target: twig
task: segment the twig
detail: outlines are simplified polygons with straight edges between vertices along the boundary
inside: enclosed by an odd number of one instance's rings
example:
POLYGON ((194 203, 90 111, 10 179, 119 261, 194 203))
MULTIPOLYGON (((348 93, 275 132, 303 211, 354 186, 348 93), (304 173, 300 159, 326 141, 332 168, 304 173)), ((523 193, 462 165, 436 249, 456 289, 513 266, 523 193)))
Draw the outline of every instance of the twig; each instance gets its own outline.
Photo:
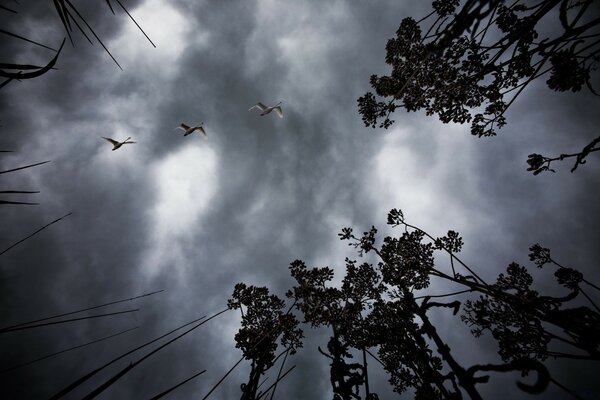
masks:
POLYGON ((27 366, 58 355, 99 342, 121 335, 128 332, 139 328, 137 325, 136 327, 125 330, 117 333, 94 340, 80 345, 71 347, 57 352, 52 353, 30 361, 25 363, 20 364, 0 371, 0 374, 4 373, 27 366))
MULTIPOLYGON (((2 171, 0 171, 0 175, 1 174, 12 172, 29 168, 40 165, 45 164, 50 162, 52 161, 43 161, 45 162, 41 162, 20 167, 8 170, 2 171)), ((5 152, 10 152, 8 151, 2 151, 5 152)))
POLYGON ((117 312, 102 314, 76 318, 58 321, 48 322, 40 324, 29 325, 6 329, 0 330, 0 333, 5 333, 36 328, 44 326, 54 325, 83 320, 99 318, 110 316, 123 314, 135 312, 139 311, 139 309, 131 309, 133 310, 128 310, 117 312))
POLYGON ((0 204, 13 205, 39 205, 39 203, 24 202, 10 201, 4 200, 0 200, 0 204))
POLYGON ((270 386, 259 396, 258 396, 256 400, 259 400, 264 396, 280 381, 286 377, 292 370, 296 368, 296 365, 294 365, 289 369, 275 382, 270 386))
MULTIPOLYGON (((154 48, 156 48, 156 46, 145 32, 137 22, 131 15, 128 11, 123 5, 120 0, 116 0, 116 1, 126 13, 135 24, 138 28, 144 35, 154 48)), ((112 11, 112 6, 111 9, 112 11)))
MULTIPOLYGON (((68 386, 64 388, 56 394, 51 397, 50 400, 56 400, 61 398, 85 382, 96 374, 114 363, 138 350, 139 350, 185 327, 195 323, 205 318, 205 316, 202 317, 187 323, 172 330, 131 350, 128 351, 115 358, 99 367, 82 377, 72 383, 68 386)), ((227 311, 227 309, 222 311, 215 315, 215 316, 223 312, 227 311)))
POLYGON ((451 296, 465 293, 474 291, 472 290, 474 289, 465 289, 467 290, 463 290, 451 293, 440 295, 428 295, 420 296, 413 298, 416 300, 428 297, 429 298, 438 298, 451 296))
MULTIPOLYGON (((270 400, 273 400, 277 385, 277 382, 280 380, 281 374, 287 358, 289 354, 290 348, 289 348, 285 351, 285 355, 277 375, 276 381, 275 381, 272 392, 271 393, 270 400)), ((266 392, 271 389, 269 387, 265 392, 266 394, 266 392)))
POLYGON ((2 33, 6 35, 15 37, 17 38, 28 42, 56 52, 57 50, 53 48, 34 41, 26 38, 22 36, 0 29, 0 33, 2 33))
POLYGON ((99 305, 86 308, 70 312, 65 313, 42 318, 35 320, 17 324, 11 326, 0 328, 0 331, 17 327, 27 325, 61 317, 70 315, 103 307, 137 299, 144 297, 150 296, 164 291, 164 289, 156 291, 133 297, 110 302, 99 305))
POLYGON ((20 240, 7 248, 1 252, 0 251, 0 256, 7 252, 16 246, 30 238, 34 236, 51 225, 58 222, 63 219, 71 215, 72 214, 71 212, 47 224, 26 237, 20 240))
POLYGON ((181 386, 200 375, 207 371, 206 370, 206 369, 202 371, 195 374, 189 378, 183 381, 163 392, 151 398, 150 400, 157 400, 163 397, 167 394, 181 386))

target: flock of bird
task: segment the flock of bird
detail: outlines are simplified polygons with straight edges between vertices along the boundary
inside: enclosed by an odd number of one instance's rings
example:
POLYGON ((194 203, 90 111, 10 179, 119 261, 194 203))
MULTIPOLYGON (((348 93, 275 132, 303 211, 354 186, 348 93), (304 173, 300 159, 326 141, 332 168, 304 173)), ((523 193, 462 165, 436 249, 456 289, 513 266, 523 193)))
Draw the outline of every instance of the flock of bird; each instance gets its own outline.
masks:
MULTIPOLYGON (((263 103, 259 102, 252 107, 247 111, 250 111, 255 108, 257 108, 261 111, 260 116, 264 116, 274 111, 281 118, 283 118, 283 113, 281 107, 281 102, 273 106, 265 106, 263 103)), ((202 123, 196 126, 190 126, 184 123, 182 123, 174 129, 180 129, 184 131, 184 136, 187 136, 191 134, 196 131, 205 139, 209 138, 208 137, 202 123)), ((113 151, 118 149, 125 144, 133 144, 137 142, 130 141, 131 137, 129 137, 124 141, 120 142, 111 138, 105 137, 101 137, 113 145, 113 151)))

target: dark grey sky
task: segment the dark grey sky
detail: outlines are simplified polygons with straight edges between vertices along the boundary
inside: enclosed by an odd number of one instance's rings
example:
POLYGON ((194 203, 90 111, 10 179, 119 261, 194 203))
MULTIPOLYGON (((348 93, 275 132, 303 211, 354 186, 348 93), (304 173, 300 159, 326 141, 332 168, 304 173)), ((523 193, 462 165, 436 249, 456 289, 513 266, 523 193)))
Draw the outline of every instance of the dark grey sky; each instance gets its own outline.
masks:
MULTIPOLYGON (((129 9, 158 47, 154 49, 121 11, 112 17, 103 1, 82 10, 124 69, 120 71, 96 42, 92 47, 76 34, 76 47, 66 46, 54 70, 38 79, 12 83, 0 91, 0 148, 15 151, 0 155, 0 169, 51 159, 52 163, 1 177, 1 190, 40 190, 37 207, 1 207, 0 212, 0 248, 4 248, 44 224, 72 210, 73 215, 0 257, 0 321, 2 326, 160 289, 165 293, 110 309, 141 308, 136 314, 2 335, 0 369, 138 325, 137 331, 0 376, 2 398, 44 398, 119 353, 190 320, 222 310, 236 282, 265 285, 281 296, 292 283, 287 267, 293 259, 303 259, 310 266, 330 266, 342 273, 344 257, 357 257, 336 235, 343 226, 384 228, 388 210, 401 207, 409 221, 438 236, 453 228, 462 233, 466 244, 462 258, 491 280, 512 261, 527 264, 528 247, 536 241, 551 249, 555 258, 598 278, 596 262, 600 254, 597 180, 600 164, 593 156, 572 175, 568 164, 557 165, 557 174, 530 175, 524 163, 529 153, 555 154, 577 151, 597 135, 599 101, 588 94, 553 94, 540 81, 521 97, 508 114, 508 124, 496 138, 472 138, 466 126, 444 125, 421 114, 396 113, 396 124, 388 132, 363 127, 355 102, 368 88, 369 75, 385 73, 385 45, 404 16, 423 16, 430 5, 411 2, 296 1, 146 1, 127 2, 129 9), (258 101, 271 105, 283 100, 284 119, 246 111, 258 101), (209 140, 182 136, 176 125, 204 121, 209 140), (137 141, 114 152, 100 136, 137 141)), ((242 355, 233 345, 240 317, 231 311, 155 356, 106 392, 104 399, 146 399, 206 367, 207 373, 173 393, 172 398, 202 396, 242 355)), ((329 399, 328 364, 315 348, 326 345, 327 332, 307 330, 305 348, 291 360, 299 366, 278 388, 279 399, 329 399)), ((21 4, 18 18, 2 14, 4 27, 56 47, 65 35, 51 4, 21 4)), ((464 357, 493 362, 496 357, 488 340, 472 340, 466 327, 448 324, 446 335, 464 357)), ((557 378, 590 398, 599 390, 593 367, 573 373, 573 364, 552 366, 557 378)), ((2 38, 2 60, 42 63, 52 53, 2 38)), ((494 376, 487 390, 490 397, 525 396, 513 389, 515 376, 494 376)), ((213 396, 222 399, 238 397, 246 366, 233 373, 213 396)), ((372 377, 382 398, 392 398, 384 377, 372 377)), ((102 381, 98 379, 73 395, 77 398, 102 381)), ((552 387, 546 397, 563 398, 563 394, 552 387)), ((120 362, 121 368, 142 356, 136 355, 120 362)))

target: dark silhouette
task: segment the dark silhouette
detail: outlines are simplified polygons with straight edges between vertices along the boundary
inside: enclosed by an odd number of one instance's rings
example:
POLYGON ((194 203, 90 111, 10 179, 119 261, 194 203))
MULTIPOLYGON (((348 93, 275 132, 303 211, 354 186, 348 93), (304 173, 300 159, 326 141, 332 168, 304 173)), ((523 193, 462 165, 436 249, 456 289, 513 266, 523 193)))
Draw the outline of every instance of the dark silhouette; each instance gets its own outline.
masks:
POLYGON ((386 47, 386 62, 393 68, 388 76, 371 76, 370 83, 377 94, 369 92, 358 99, 359 111, 366 126, 387 128, 395 122, 389 118, 399 107, 409 111, 425 110, 427 115, 437 115, 442 122, 471 123, 471 134, 478 136, 492 136, 507 123, 505 113, 527 86, 534 80, 547 75, 546 85, 553 90, 578 92, 586 85, 592 93, 596 94, 590 83, 592 73, 596 70, 600 48, 597 38, 600 33, 600 19, 591 14, 592 0, 573 2, 566 0, 542 0, 533 5, 523 1, 516 1, 509 4, 499 0, 467 0, 458 11, 459 1, 441 1, 435 0, 432 13, 417 21, 410 17, 403 19, 395 37, 389 40, 386 47), (546 37, 540 37, 539 26, 556 17, 556 32, 546 37))
POLYGON ((113 334, 78 345, 74 346, 42 356, 32 360, 0 370, 0 374, 12 371, 16 369, 31 365, 50 358, 81 348, 121 335, 139 328, 139 325, 113 334))
POLYGON ((85 308, 50 316, 37 319, 0 328, 0 332, 10 329, 21 327, 28 325, 36 324, 42 322, 47 321, 58 318, 79 313, 113 305, 131 301, 149 296, 163 292, 165 290, 159 290, 137 296, 124 299, 117 300, 85 308))
MULTIPOLYGON (((35 65, 0 62, 0 78, 5 78, 0 84, 0 89, 14 80, 20 81, 20 80, 36 78, 44 74, 53 69, 63 48, 66 38, 62 42, 58 50, 25 37, 13 32, 2 29, 0 29, 0 33, 17 39, 52 51, 56 53, 52 59, 44 66, 39 66, 35 65)), ((119 68, 123 69, 86 19, 72 2, 68 0, 54 0, 53 2, 58 16, 65 30, 71 44, 74 47, 73 35, 72 34, 76 28, 91 45, 93 43, 89 36, 94 37, 119 68)), ((156 46, 129 12, 120 0, 114 0, 133 22, 151 44, 154 48, 156 46)), ((14 9, 4 6, 0 6, 0 10, 13 14, 18 15, 18 11, 14 9)), ((111 0, 106 0, 106 3, 112 13, 115 14, 111 0)), ((21 4, 16 3, 15 8, 21 4)))
POLYGON ((237 283, 227 305, 231 309, 239 309, 242 315, 241 328, 235 336, 236 347, 242 350, 244 358, 251 361, 251 369, 248 382, 242 385, 242 400, 255 400, 260 396, 258 392, 259 380, 264 373, 273 366, 276 360, 277 341, 280 339, 281 344, 290 354, 294 354, 298 348, 302 346, 301 340, 303 336, 302 330, 297 327, 299 323, 295 316, 288 311, 284 313, 285 301, 269 293, 269 289, 262 287, 248 286, 242 283, 237 283))
POLYGON ((572 154, 562 154, 559 156, 553 158, 534 153, 528 156, 527 164, 529 165, 528 171, 532 171, 535 176, 544 171, 548 171, 555 172, 555 170, 550 168, 550 166, 553 161, 562 161, 567 158, 576 157, 576 161, 570 171, 574 172, 578 166, 586 163, 585 159, 591 152, 600 151, 599 142, 600 144, 600 137, 598 137, 584 147, 581 152, 572 154))
POLYGON ((29 239, 48 227, 54 224, 71 215, 73 213, 70 213, 58 218, 38 229, 34 232, 14 243, 0 252, 0 256, 4 254, 13 248, 29 239))
MULTIPOLYGON (((548 358, 596 361, 600 359, 600 310, 587 289, 600 290, 575 269, 564 267, 551 258, 549 250, 537 244, 530 248, 530 259, 538 267, 553 266, 556 283, 568 291, 564 296, 545 295, 534 289, 534 280, 525 267, 511 262, 505 274, 500 274, 495 284, 489 284, 456 255, 462 249, 463 241, 457 232, 449 231, 447 235, 437 238, 406 222, 401 211, 393 209, 388 216, 388 225, 404 228, 398 237, 388 236, 378 245, 377 231, 374 227, 360 235, 354 235, 352 228, 344 228, 339 236, 357 250, 360 256, 375 252, 380 261, 375 265, 346 259, 346 272, 340 286, 332 286, 333 270, 327 267, 309 269, 301 260, 294 261, 289 268, 296 283, 286 295, 294 301, 294 307, 303 314, 305 323, 312 327, 326 326, 333 330, 326 349, 317 348, 329 360, 331 385, 335 400, 376 399, 378 394, 368 387, 366 359, 362 363, 349 361, 357 354, 370 355, 380 363, 389 375, 389 382, 397 393, 414 390, 416 399, 482 399, 478 386, 489 382, 489 373, 519 371, 524 376, 533 373, 533 382, 516 382, 517 387, 528 394, 543 393, 551 383, 577 397, 572 391, 554 379, 545 362, 548 358), (467 367, 452 350, 431 314, 433 309, 448 310, 469 326, 475 338, 489 331, 498 345, 499 362, 495 357, 467 367), (445 294, 429 294, 428 289, 432 279, 446 281, 448 287, 463 287, 445 294), (449 255, 449 265, 440 268, 438 261, 443 254, 449 255), (448 298, 447 302, 435 302, 432 298, 448 298), (369 349, 377 349, 377 357, 369 349)), ((275 335, 270 333, 277 324, 269 311, 260 320, 249 311, 243 318, 242 328, 236 337, 239 346, 252 346, 248 357, 253 363, 249 383, 245 385, 242 399, 254 398, 260 374, 274 357, 275 335)), ((236 287, 236 298, 243 298, 248 308, 267 305, 268 290, 262 287, 260 293, 239 283, 236 287)), ((280 311, 284 303, 280 301, 275 309, 280 311)))
POLYGON ((113 139, 106 137, 101 137, 113 145, 113 147, 112 151, 114 151, 120 148, 122 145, 127 144, 134 144, 137 142, 130 141, 128 140, 132 138, 130 137, 128 137, 125 141, 121 142, 119 142, 113 139))
POLYGON ((61 390, 49 399, 56 400, 62 398, 75 389, 87 381, 101 371, 118 361, 158 341, 187 326, 193 325, 191 328, 150 352, 134 363, 132 363, 127 367, 116 374, 92 391, 88 396, 93 396, 98 394, 105 390, 113 384, 119 379, 149 357, 165 347, 201 326, 205 323, 229 310, 225 309, 207 318, 204 316, 182 325, 162 335, 144 343, 116 357, 71 383, 71 384, 61 390))
POLYGON ((150 400, 157 400, 165 396, 173 391, 179 387, 190 381, 200 375, 207 371, 203 370, 199 372, 179 383, 164 391, 157 395, 152 397, 150 400))

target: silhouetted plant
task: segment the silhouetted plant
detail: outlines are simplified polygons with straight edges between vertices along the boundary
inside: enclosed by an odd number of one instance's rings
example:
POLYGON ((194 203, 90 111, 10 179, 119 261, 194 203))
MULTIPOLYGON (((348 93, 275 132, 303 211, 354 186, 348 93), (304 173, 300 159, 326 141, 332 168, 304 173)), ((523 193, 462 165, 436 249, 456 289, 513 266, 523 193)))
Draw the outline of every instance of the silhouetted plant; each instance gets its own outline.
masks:
MULTIPOLYGON (((0 77, 5 79, 0 84, 0 89, 9 83, 14 80, 32 79, 42 75, 53 69, 62 50, 66 39, 63 39, 61 44, 57 50, 51 47, 32 40, 18 34, 0 28, 0 33, 38 46, 52 51, 56 53, 46 65, 41 66, 28 64, 10 63, 0 63, 0 77)), ((68 0, 52 0, 58 16, 72 45, 74 45, 72 32, 77 29, 91 45, 93 43, 89 36, 94 37, 119 68, 123 69, 92 27, 74 4, 68 0)), ((137 22, 132 16, 120 0, 114 0, 135 24, 154 48, 155 45, 137 22)), ((14 14, 18 14, 17 10, 0 5, 0 10, 14 14)), ((112 13, 115 14, 111 0, 104 0, 112 13)))
POLYGON ((491 285, 488 292, 475 301, 468 300, 465 305, 464 321, 473 326, 472 332, 478 337, 488 330, 498 343, 500 355, 505 362, 524 357, 544 361, 548 356, 572 358, 569 354, 553 352, 547 348, 552 339, 567 344, 577 349, 585 351, 588 355, 571 355, 575 358, 595 360, 600 360, 600 314, 586 306, 564 308, 565 304, 575 299, 582 292, 580 287, 583 277, 580 272, 570 268, 559 268, 554 275, 558 283, 570 291, 563 297, 542 296, 532 288, 533 280, 526 268, 516 263, 512 263, 508 266, 506 274, 500 274, 495 284, 491 285), (546 328, 547 325, 553 325, 560 328, 569 338, 562 338, 546 328))
POLYGON ((289 312, 284 311, 286 302, 273 294, 269 294, 269 290, 264 287, 249 286, 238 282, 228 303, 229 309, 239 309, 242 315, 241 328, 235 335, 236 347, 242 350, 244 358, 251 361, 251 369, 248 382, 242 385, 242 400, 256 400, 260 377, 273 366, 276 359, 277 341, 291 354, 295 353, 298 348, 302 346, 303 332, 298 327, 299 323, 295 316, 289 312))
POLYGON ((116 357, 71 383, 50 398, 50 400, 56 400, 60 399, 89 380, 97 374, 120 360, 180 330, 191 325, 194 325, 182 333, 151 351, 134 363, 131 363, 123 369, 89 393, 85 398, 93 398, 117 382, 121 378, 137 366, 153 355, 157 352, 190 333, 207 322, 229 310, 227 308, 218 312, 207 318, 204 316, 182 325, 160 336, 146 342, 116 357))
POLYGON ((576 161, 570 171, 574 172, 578 166, 586 163, 585 159, 591 152, 600 151, 600 147, 597 147, 600 142, 600 137, 598 137, 583 148, 581 152, 572 154, 562 154, 557 157, 548 157, 534 153, 529 155, 527 161, 529 166, 528 171, 532 171, 535 176, 542 172, 547 171, 555 172, 555 170, 549 167, 553 161, 562 161, 567 158, 576 157, 576 161))
POLYGON ((458 0, 446 1, 432 1, 433 12, 418 21, 410 17, 403 19, 395 37, 389 40, 386 47, 386 63, 392 67, 391 74, 384 76, 371 75, 370 83, 377 94, 369 92, 358 99, 359 111, 366 126, 387 128, 394 123, 389 117, 398 107, 410 112, 424 109, 427 115, 437 115, 442 122, 471 123, 471 134, 478 136, 492 136, 506 124, 506 112, 526 87, 534 80, 548 74, 546 85, 554 91, 580 91, 585 84, 595 94, 590 84, 591 74, 596 68, 600 52, 600 19, 590 13, 591 0, 573 2, 568 0, 544 0, 533 4, 518 0, 507 4, 502 0, 467 0, 462 3, 458 0), (547 20, 556 16, 557 20, 553 35, 541 38, 538 31, 547 20))
POLYGON ((306 322, 314 327, 323 326, 332 328, 332 335, 327 346, 327 353, 320 348, 320 352, 331 360, 330 378, 334 394, 345 400, 358 398, 359 387, 367 384, 367 373, 365 365, 345 362, 353 356, 349 351, 352 347, 361 351, 370 346, 371 338, 367 331, 369 328, 362 316, 363 312, 369 311, 376 300, 380 299, 383 288, 378 274, 368 262, 358 266, 355 261, 346 258, 346 274, 340 288, 329 287, 328 283, 333 277, 333 271, 329 268, 316 268, 309 270, 304 263, 298 260, 292 263, 290 268, 291 274, 297 283, 286 295, 294 299, 297 307, 303 314, 306 322))
MULTIPOLYGON (((481 398, 478 386, 489 381, 489 372, 520 371, 523 376, 535 371, 536 378, 533 384, 517 382, 518 388, 529 393, 542 393, 551 382, 565 390, 569 390, 553 378, 544 363, 548 357, 598 361, 600 348, 600 311, 583 286, 600 289, 585 279, 579 271, 561 265, 551 258, 549 250, 536 244, 530 248, 530 258, 539 268, 550 264, 556 268, 554 275, 557 283, 569 292, 563 296, 542 295, 534 289, 534 280, 525 267, 513 263, 490 285, 456 255, 463 247, 463 240, 457 232, 449 231, 447 235, 437 238, 406 222, 401 211, 393 209, 388 215, 388 224, 405 229, 398 237, 388 236, 378 245, 376 227, 356 236, 351 228, 344 228, 339 236, 357 250, 360 256, 375 252, 380 261, 375 265, 346 259, 346 273, 339 287, 332 286, 333 270, 327 267, 309 269, 302 261, 296 260, 290 265, 290 272, 296 283, 287 294, 311 327, 328 327, 333 330, 325 351, 319 346, 319 352, 330 360, 330 377, 334 399, 347 400, 378 397, 368 387, 366 363, 352 362, 353 356, 361 352, 373 355, 370 349, 377 349, 377 360, 389 374, 389 381, 397 393, 414 390, 416 399, 458 399, 466 395, 473 399, 481 398), (501 362, 464 366, 437 328, 435 320, 430 315, 431 309, 448 309, 458 316, 462 306, 463 312, 460 318, 471 327, 476 338, 489 330, 497 343, 501 362), (438 295, 428 293, 431 279, 441 279, 453 285, 463 286, 463 290, 438 295), (448 255, 451 262, 447 273, 437 265, 436 253, 448 255), (582 297, 595 309, 577 303, 575 308, 567 304, 582 297), (556 344, 561 350, 570 345, 574 353, 557 352, 556 344), (477 293, 479 297, 461 300, 467 293, 477 293), (448 297, 448 302, 433 302, 433 298, 448 297)), ((264 328, 253 332, 257 339, 264 332, 264 328)))
MULTIPOLYGON (((6 170, 0 171, 0 174, 12 173, 17 171, 26 169, 40 165, 42 165, 51 162, 49 161, 42 162, 31 164, 6 170)), ((39 203, 26 202, 16 201, 12 201, 0 199, 0 205, 38 205, 39 203)), ((39 193, 39 191, 10 190, 4 190, 0 192, 0 194, 32 194, 39 193)))

